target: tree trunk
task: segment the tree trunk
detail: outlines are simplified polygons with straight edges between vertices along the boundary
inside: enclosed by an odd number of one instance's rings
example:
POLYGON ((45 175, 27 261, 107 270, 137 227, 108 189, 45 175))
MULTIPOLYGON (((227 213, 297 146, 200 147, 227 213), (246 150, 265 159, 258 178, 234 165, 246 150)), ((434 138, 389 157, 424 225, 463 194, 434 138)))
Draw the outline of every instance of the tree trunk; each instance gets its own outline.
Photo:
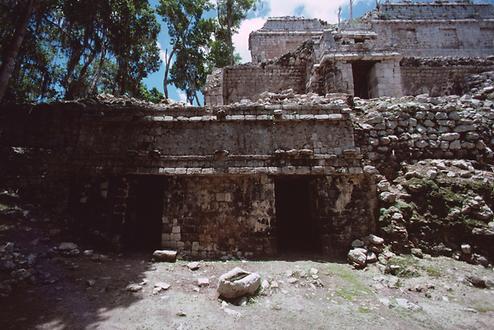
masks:
POLYGON ((87 91, 80 91, 83 84, 84 79, 86 76, 89 67, 95 59, 97 54, 95 50, 94 50, 85 62, 80 71, 77 79, 72 79, 67 87, 66 93, 65 95, 65 99, 73 99, 79 97, 83 97, 87 95, 87 91))
POLYGON ((102 70, 103 67, 106 54, 106 49, 104 45, 103 44, 102 48, 99 62, 97 70, 93 78, 90 89, 89 90, 89 94, 96 94, 97 92, 97 85, 100 79, 102 70))
POLYGON ((168 51, 166 48, 165 53, 166 62, 165 65, 165 70, 163 83, 164 91, 164 95, 165 99, 168 99, 168 78, 170 67, 171 61, 176 50, 176 47, 173 47, 172 51, 171 51, 169 57, 168 55, 168 51))
POLYGON ((26 6, 22 12, 21 16, 18 21, 16 25, 14 34, 11 42, 5 53, 0 69, 0 103, 1 103, 6 91, 13 71, 15 66, 16 59, 23 42, 27 29, 30 18, 35 9, 35 0, 28 0, 26 6))
POLYGON ((226 41, 228 49, 228 61, 229 65, 234 65, 234 50, 232 38, 233 16, 233 1, 235 0, 227 0, 226 3, 226 18, 227 24, 226 28, 227 30, 226 41))
POLYGON ((196 102, 197 102, 197 104, 199 107, 202 106, 197 95, 197 92, 194 93, 194 94, 196 102))

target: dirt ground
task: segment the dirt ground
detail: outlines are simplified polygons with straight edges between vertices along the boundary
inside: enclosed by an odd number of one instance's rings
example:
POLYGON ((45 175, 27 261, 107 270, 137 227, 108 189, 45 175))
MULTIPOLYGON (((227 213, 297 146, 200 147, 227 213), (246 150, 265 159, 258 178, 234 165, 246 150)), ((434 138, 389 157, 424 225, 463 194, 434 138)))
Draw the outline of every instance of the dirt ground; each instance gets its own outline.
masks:
POLYGON ((52 249, 67 240, 48 222, 19 223, 15 220, 0 217, 0 246, 11 240, 22 253, 36 253, 35 278, 17 283, 8 297, 0 298, 0 329, 367 329, 371 328, 398 329, 491 329, 494 321, 494 290, 475 288, 464 279, 470 274, 494 282, 494 270, 442 257, 419 259, 410 255, 397 259, 405 271, 399 277, 383 273, 382 268, 375 263, 364 270, 355 270, 346 263, 305 257, 263 261, 200 261, 199 269, 192 271, 187 266, 187 261, 172 263, 153 263, 148 254, 118 255, 114 254, 82 253, 89 246, 80 246, 81 253, 77 256, 64 256, 52 249), (260 273, 264 283, 260 293, 240 306, 223 303, 216 295, 217 277, 236 266, 260 273), (156 293, 154 287, 160 281, 170 285, 169 289, 156 293), (208 287, 198 287, 197 278, 208 278, 210 283, 208 287), (131 292, 126 289, 129 284, 138 284, 139 291, 131 292))

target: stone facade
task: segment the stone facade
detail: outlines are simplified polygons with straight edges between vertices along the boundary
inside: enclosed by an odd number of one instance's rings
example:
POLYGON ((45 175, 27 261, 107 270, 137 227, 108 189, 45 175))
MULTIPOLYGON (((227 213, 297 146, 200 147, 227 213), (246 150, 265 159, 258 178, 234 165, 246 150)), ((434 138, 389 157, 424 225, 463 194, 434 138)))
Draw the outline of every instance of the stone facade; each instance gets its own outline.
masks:
POLYGON ((339 254, 357 236, 372 231, 375 226, 375 206, 366 192, 373 190, 372 175, 363 173, 360 151, 355 145, 350 111, 340 98, 325 103, 228 106, 212 108, 163 107, 131 103, 73 102, 38 106, 33 108, 17 107, 2 109, 1 140, 2 151, 10 157, 2 160, 2 180, 22 176, 23 182, 8 182, 38 202, 70 215, 71 223, 96 235, 99 239, 124 248, 175 248, 183 255, 196 258, 211 258, 224 256, 269 257, 284 252, 279 246, 289 238, 281 238, 285 219, 281 219, 278 212, 288 214, 299 198, 309 212, 306 219, 298 219, 300 228, 304 228, 304 221, 317 230, 318 245, 310 251, 316 253, 339 254), (280 184, 290 188, 284 202, 278 198, 280 184), (295 188, 301 184, 308 189, 309 194, 302 194, 295 188), (34 158, 37 166, 27 167, 25 161, 31 163, 34 158))
POLYGON ((399 97, 403 95, 415 95, 426 93, 433 95, 462 94, 465 75, 492 70, 492 56, 494 52, 494 6, 487 4, 474 4, 467 1, 419 3, 412 2, 380 4, 377 9, 355 21, 332 25, 318 20, 291 17, 269 18, 263 28, 250 34, 249 43, 253 64, 225 68, 223 76, 216 75, 216 84, 222 85, 221 89, 209 88, 214 83, 211 77, 206 93, 206 103, 210 105, 232 103, 244 99, 257 100, 260 91, 278 92, 290 88, 298 93, 315 92, 320 94, 343 92, 363 98, 375 98, 383 96, 399 97), (304 77, 302 68, 294 69, 293 62, 299 62, 296 56, 304 52, 304 63, 308 68, 304 77), (292 62, 280 62, 275 58, 292 57, 292 62), (307 47, 307 42, 311 42, 311 47, 307 47))

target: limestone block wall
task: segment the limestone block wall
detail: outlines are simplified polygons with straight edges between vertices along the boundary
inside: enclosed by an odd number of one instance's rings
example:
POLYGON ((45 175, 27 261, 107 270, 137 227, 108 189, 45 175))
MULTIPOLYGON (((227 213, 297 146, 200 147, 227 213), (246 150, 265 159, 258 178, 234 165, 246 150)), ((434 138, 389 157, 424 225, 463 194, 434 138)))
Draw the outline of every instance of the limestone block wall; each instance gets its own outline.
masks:
POLYGON ((486 19, 494 17, 494 6, 487 4, 476 4, 468 3, 468 1, 453 1, 449 3, 445 2, 441 3, 381 3, 379 10, 377 13, 382 20, 392 20, 399 19, 403 20, 426 19, 486 19))
POLYGON ((308 31, 304 32, 292 31, 279 32, 281 31, 271 32, 267 32, 257 31, 250 34, 249 39, 249 47, 251 54, 252 63, 261 63, 261 62, 273 59, 278 58, 287 53, 294 51, 303 44, 306 40, 318 39, 322 34, 322 30, 318 32, 312 32, 308 31))
POLYGON ((449 95, 462 95, 465 91, 465 79, 468 75, 494 70, 494 61, 482 60, 475 58, 436 58, 422 59, 408 58, 401 61, 401 69, 403 92, 404 95, 411 95, 428 94, 432 96, 449 95))
POLYGON ((352 69, 351 63, 347 63, 342 61, 334 61, 328 60, 322 62, 314 67, 308 85, 308 91, 316 93, 320 95, 325 95, 329 93, 342 93, 353 94, 354 86, 353 84, 352 69))
MULTIPOLYGON (((327 55, 327 59, 324 57, 320 64, 314 68, 308 86, 308 90, 323 95, 330 93, 346 93, 352 95, 354 94, 354 81, 352 64, 352 60, 336 60, 327 55)), ((369 76, 369 96, 373 98, 385 96, 398 97, 403 96, 402 84, 401 80, 402 76, 400 64, 397 60, 382 60, 374 63, 369 76)))
POLYGON ((487 21, 471 20, 460 21, 456 20, 427 20, 423 21, 419 20, 378 20, 372 21, 372 30, 377 33, 377 39, 374 44, 375 50, 379 49, 386 50, 392 49, 407 57, 459 56, 472 57, 478 56, 483 57, 494 54, 494 20, 485 20, 487 21))
POLYGON ((262 29, 252 32, 249 36, 249 48, 251 52, 252 63, 258 63, 280 57, 285 54, 295 50, 306 41, 312 39, 317 39, 322 35, 325 23, 315 19, 307 19, 292 17, 276 17, 268 19, 262 29))
POLYGON ((212 73, 207 77, 206 85, 204 91, 205 102, 205 106, 214 105, 224 105, 223 92, 223 69, 214 69, 212 73))
POLYGON ((275 200, 274 191, 274 182, 266 175, 226 177, 181 177, 171 178, 165 193, 165 208, 163 214, 163 226, 162 243, 163 247, 177 249, 181 254, 199 258, 208 258, 219 257, 227 255, 236 257, 271 256, 276 253, 276 242, 274 204, 275 200))
POLYGON ((223 99, 224 104, 228 104, 241 101, 243 99, 257 100, 260 94, 266 91, 277 92, 288 89, 292 89, 299 94, 305 92, 306 74, 306 66, 302 64, 284 65, 268 64, 264 66, 244 65, 225 69, 224 74, 224 95, 223 99))
POLYGON ((337 177, 323 176, 314 178, 312 186, 314 199, 313 203, 313 212, 320 229, 323 253, 327 255, 341 256, 351 243, 355 239, 361 238, 375 230, 377 205, 376 192, 374 180, 372 176, 363 175, 361 176, 344 176, 337 177))

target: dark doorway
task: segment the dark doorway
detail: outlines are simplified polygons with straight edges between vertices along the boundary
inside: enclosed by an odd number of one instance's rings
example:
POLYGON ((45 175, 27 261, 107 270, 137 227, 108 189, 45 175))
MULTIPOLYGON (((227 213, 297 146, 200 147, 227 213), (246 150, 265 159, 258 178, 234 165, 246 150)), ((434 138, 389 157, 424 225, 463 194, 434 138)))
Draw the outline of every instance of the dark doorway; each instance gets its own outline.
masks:
POLYGON ((354 88, 354 96, 359 97, 363 99, 368 99, 372 96, 371 93, 371 72, 374 66, 374 62, 366 61, 358 61, 352 63, 352 67, 354 88))
POLYGON ((139 176, 130 179, 130 185, 127 209, 127 213, 124 231, 124 246, 127 250, 138 251, 149 251, 161 248, 162 219, 164 203, 164 191, 166 183, 165 178, 152 176, 139 176))
POLYGON ((279 251, 283 253, 287 252, 292 253, 308 252, 315 253, 320 253, 320 241, 318 228, 311 211, 311 200, 310 177, 303 177, 296 176, 292 177, 280 177, 275 180, 275 198, 277 219, 278 237, 278 243, 279 251))

